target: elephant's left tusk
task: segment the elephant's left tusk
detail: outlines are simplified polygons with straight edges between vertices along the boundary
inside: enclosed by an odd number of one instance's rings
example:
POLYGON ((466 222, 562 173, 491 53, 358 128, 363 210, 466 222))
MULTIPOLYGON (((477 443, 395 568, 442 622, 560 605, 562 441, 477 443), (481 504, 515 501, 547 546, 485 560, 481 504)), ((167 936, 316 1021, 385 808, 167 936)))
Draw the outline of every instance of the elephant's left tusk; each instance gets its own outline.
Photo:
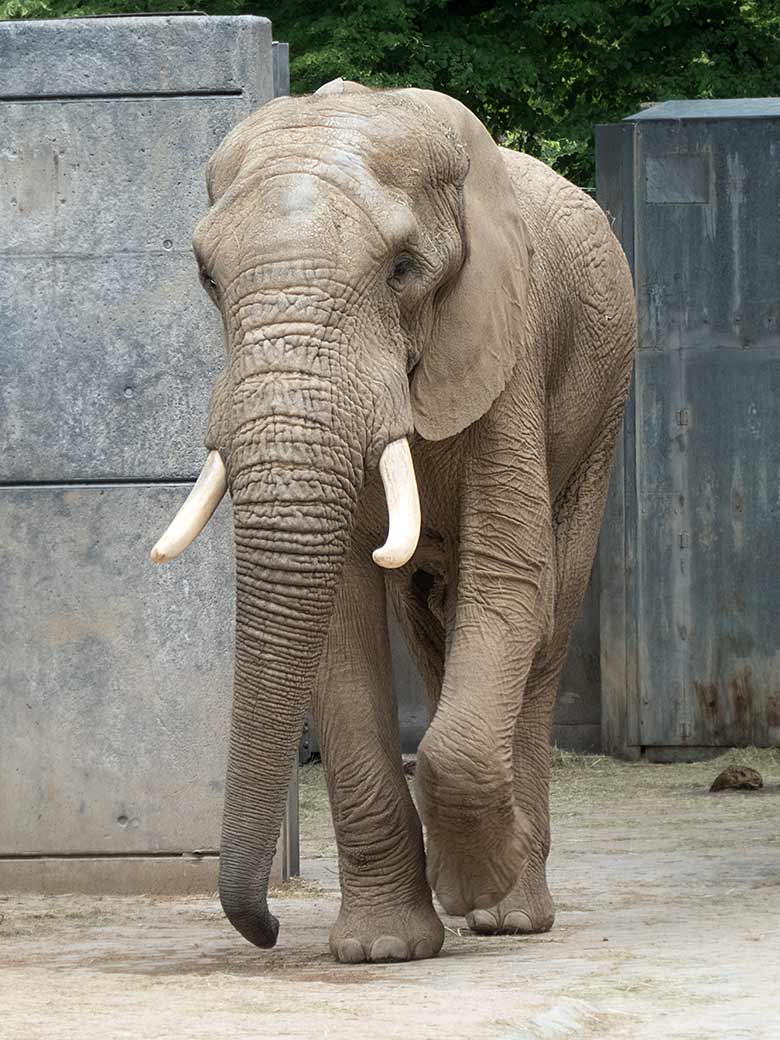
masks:
POLYGON ((379 465, 380 473, 384 486, 388 510, 389 528, 385 544, 373 552, 373 561, 382 567, 390 569, 401 567, 413 556, 419 540, 421 517, 418 491, 410 449, 406 438, 402 438, 387 445, 382 454, 379 465))
POLYGON ((218 451, 211 451, 191 492, 167 529, 151 551, 151 560, 156 563, 163 563, 174 559, 190 545, 207 524, 227 489, 227 480, 224 464, 218 451))

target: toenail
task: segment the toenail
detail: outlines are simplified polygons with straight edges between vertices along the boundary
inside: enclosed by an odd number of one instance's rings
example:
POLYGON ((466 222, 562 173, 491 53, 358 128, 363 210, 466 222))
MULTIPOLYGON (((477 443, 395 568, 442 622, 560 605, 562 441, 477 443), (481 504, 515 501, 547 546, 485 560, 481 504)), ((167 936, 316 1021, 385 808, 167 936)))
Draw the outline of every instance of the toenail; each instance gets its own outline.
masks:
POLYGON ((377 938, 371 946, 370 957, 370 961, 400 961, 407 960, 409 956, 407 944, 399 938, 394 936, 385 935, 377 938))
POLYGON ((415 945, 413 953, 413 959, 426 959, 435 956, 434 946, 430 940, 426 939, 420 941, 415 945))
POLYGON ((471 911, 466 917, 466 923, 471 930, 478 932, 493 932, 497 930, 498 922, 493 913, 483 909, 471 911))
POLYGON ((338 959, 345 963, 360 963, 366 960, 365 952, 361 943, 355 939, 345 939, 338 947, 338 959))
POLYGON ((505 931, 513 931, 519 933, 529 933, 533 931, 533 925, 529 916, 524 911, 516 910, 506 914, 503 920, 502 929, 505 931))

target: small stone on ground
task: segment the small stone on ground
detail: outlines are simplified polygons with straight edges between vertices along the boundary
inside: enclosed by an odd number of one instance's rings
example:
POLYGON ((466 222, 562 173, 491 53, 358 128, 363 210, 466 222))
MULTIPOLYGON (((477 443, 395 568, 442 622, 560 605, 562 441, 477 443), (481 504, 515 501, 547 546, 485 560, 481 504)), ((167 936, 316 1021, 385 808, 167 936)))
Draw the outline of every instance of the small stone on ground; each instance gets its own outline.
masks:
POLYGON ((757 770, 744 766, 729 766, 718 775, 710 787, 711 793, 723 790, 756 790, 763 787, 763 778, 757 770))

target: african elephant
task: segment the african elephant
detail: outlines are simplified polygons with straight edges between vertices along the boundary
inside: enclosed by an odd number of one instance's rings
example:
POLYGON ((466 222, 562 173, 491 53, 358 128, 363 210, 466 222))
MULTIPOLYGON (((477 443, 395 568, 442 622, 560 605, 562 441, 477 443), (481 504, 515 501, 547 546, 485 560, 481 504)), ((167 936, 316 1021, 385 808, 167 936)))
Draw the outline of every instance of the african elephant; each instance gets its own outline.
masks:
POLYGON ((276 99, 234 128, 207 165, 210 209, 194 233, 194 248, 204 286, 223 317, 227 355, 209 406, 206 467, 191 496, 153 552, 156 561, 172 558, 193 539, 229 487, 235 527, 237 599, 234 694, 220 864, 220 896, 226 915, 243 936, 261 948, 275 945, 279 924, 266 905, 267 882, 305 712, 311 702, 318 724, 339 852, 342 904, 329 944, 339 961, 424 959, 439 952, 444 932, 431 898, 481 932, 538 932, 551 928, 555 911, 546 881, 551 715, 567 643, 591 570, 635 343, 634 291, 625 258, 597 204, 533 157, 499 148, 469 109, 443 94, 415 89, 376 91, 337 79, 312 96, 276 99), (415 809, 402 772, 386 623, 386 590, 427 685, 431 720, 418 753, 415 809))

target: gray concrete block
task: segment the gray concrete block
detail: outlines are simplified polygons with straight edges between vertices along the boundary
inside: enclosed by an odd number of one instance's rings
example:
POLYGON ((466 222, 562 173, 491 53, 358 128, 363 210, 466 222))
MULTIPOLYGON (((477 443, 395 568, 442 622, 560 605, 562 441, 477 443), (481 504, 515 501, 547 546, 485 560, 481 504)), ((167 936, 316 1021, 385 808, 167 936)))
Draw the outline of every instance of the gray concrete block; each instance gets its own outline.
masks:
POLYGON ((242 94, 248 106, 255 107, 273 97, 271 58, 271 24, 267 19, 250 16, 208 18, 195 15, 162 15, 113 18, 68 19, 4 22, 0 28, 0 97, 69 97, 89 95, 220 93, 242 94))
POLYGON ((190 245, 192 229, 207 207, 203 168, 214 147, 244 112, 240 99, 217 98, 192 101, 76 102, 65 105, 3 104, 5 136, 0 170, 0 324, 3 334, 0 395, 8 448, 0 462, 0 478, 3 482, 108 479, 189 478, 199 470, 208 393, 222 357, 221 326, 216 312, 200 288, 190 245))
MULTIPOLYGON (((0 105, 4 130, 0 162, 0 409, 5 438, 0 483, 51 485, 0 488, 0 686, 7 706, 0 735, 0 853, 21 858, 0 860, 0 885, 47 891, 208 890, 215 886, 215 857, 186 861, 173 853, 218 849, 232 675, 233 577, 229 507, 223 506, 208 531, 182 560, 160 570, 148 562, 148 550, 184 498, 188 487, 143 482, 193 477, 202 463, 207 398, 222 357, 220 320, 199 287, 189 240, 207 206, 203 172, 207 159, 233 125, 273 96, 271 29, 265 18, 152 17, 0 23, 0 105), (118 480, 142 485, 77 486, 118 480)), ((276 860, 293 862, 293 835, 276 860)))
POLYGON ((109 479, 190 479, 196 476, 207 453, 203 445, 208 399, 223 356, 220 318, 199 285, 192 255, 184 251, 169 255, 0 258, 0 327, 5 335, 0 360, 0 405, 5 445, 0 462, 0 482, 61 482, 109 479), (19 292, 20 281, 30 286, 29 296, 19 292))
POLYGON ((232 684, 233 562, 229 503, 223 504, 209 527, 181 559, 160 568, 148 562, 148 550, 186 495, 186 486, 26 488, 0 490, 0 683, 5 713, 0 734, 0 851, 3 855, 216 851, 220 834, 228 721, 232 684))
MULTIPOLYGON (((176 895, 217 893, 219 858, 216 854, 185 854, 173 856, 92 856, 13 858, 0 858, 0 893, 38 893, 48 895, 75 893, 86 895, 114 894, 119 895, 176 895)), ((270 884, 280 884, 289 879, 280 848, 272 863, 270 884)))
POLYGON ((204 175, 206 161, 228 130, 273 93, 270 24, 258 18, 152 17, 0 24, 0 90, 7 96, 30 95, 28 100, 2 103, 3 148, 0 154, 0 336, 4 344, 0 366, 0 407, 8 448, 0 462, 0 482, 192 478, 200 468, 207 398, 222 357, 220 321, 199 286, 190 246, 192 230, 207 208, 204 175), (34 95, 52 93, 41 80, 56 71, 56 95, 110 93, 113 97, 36 101, 34 95), (217 96, 119 97, 123 91, 174 90, 218 91, 217 96))
POLYGON ((75 893, 92 896, 108 894, 129 895, 171 895, 216 893, 218 886, 218 856, 186 856, 80 857, 63 858, 47 857, 24 859, 0 859, 0 893, 37 893, 48 895, 75 893))
MULTIPOLYGON (((240 98, 210 97, 194 99, 92 100, 61 103, 29 102, 2 102, 3 148, 0 154, 0 196, 3 214, 0 223, 0 254, 11 257, 132 255, 140 267, 148 256, 166 256, 178 251, 189 252, 193 227, 206 211, 205 164, 226 133, 251 110, 240 98)), ((27 286, 29 293, 45 290, 45 285, 27 286)))

